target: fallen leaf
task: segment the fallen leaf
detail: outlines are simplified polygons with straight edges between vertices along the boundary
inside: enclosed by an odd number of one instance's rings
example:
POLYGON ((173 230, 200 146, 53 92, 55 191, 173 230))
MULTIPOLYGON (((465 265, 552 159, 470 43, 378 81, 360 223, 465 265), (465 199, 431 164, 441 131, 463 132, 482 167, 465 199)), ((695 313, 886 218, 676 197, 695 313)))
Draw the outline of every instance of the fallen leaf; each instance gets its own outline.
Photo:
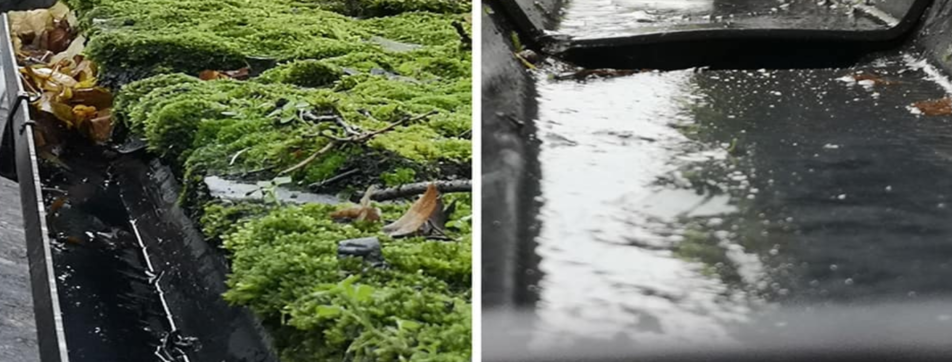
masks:
POLYGON ((334 219, 348 219, 358 221, 380 222, 380 210, 371 206, 371 195, 375 192, 375 187, 371 185, 365 193, 361 200, 359 205, 357 206, 334 212, 330 216, 334 219))
POLYGON ((250 75, 250 67, 244 67, 236 70, 221 72, 226 76, 233 79, 239 80, 243 80, 247 79, 250 75))
POLYGON ((51 30, 47 32, 48 36, 48 44, 44 49, 48 50, 54 53, 59 53, 66 50, 70 44, 70 39, 71 31, 68 24, 64 21, 56 21, 56 26, 51 30))
POLYGON ((41 88, 48 90, 54 90, 59 91, 61 87, 74 87, 78 85, 77 80, 67 74, 62 73, 51 68, 45 67, 24 67, 25 72, 29 75, 34 78, 35 83, 41 88))
MULTIPOLYGON (((72 60, 77 66, 80 62, 75 61, 76 56, 80 56, 84 50, 86 41, 85 36, 79 35, 69 43, 69 46, 64 50, 54 55, 50 60, 51 63, 58 63, 64 60, 72 60)), ((80 67, 74 68, 74 71, 80 67)), ((74 73, 72 76, 77 77, 74 73)))
POLYGON ((208 81, 209 80, 214 80, 218 79, 222 76, 221 75, 218 71, 210 70, 205 70, 199 73, 199 79, 202 80, 208 81))
POLYGON ((106 143, 111 137, 113 129, 113 123, 110 110, 106 109, 98 112, 96 117, 91 119, 87 123, 87 136, 96 143, 106 143))
POLYGON ((61 197, 58 197, 51 203, 49 212, 50 214, 54 214, 65 205, 68 199, 68 198, 64 196, 59 196, 61 197))
POLYGON ((383 231, 392 237, 401 237, 415 235, 425 225, 438 208, 442 211, 440 207, 439 192, 434 184, 431 183, 427 188, 426 192, 419 198, 401 218, 394 222, 383 227, 383 231))
POLYGON ((943 99, 920 101, 912 105, 925 115, 929 116, 952 115, 952 98, 941 98, 943 99))
POLYGON ((90 106, 99 109, 103 109, 111 107, 113 100, 112 94, 107 89, 100 87, 93 87, 91 88, 87 88, 72 90, 72 94, 69 99, 71 104, 80 104, 90 106))
POLYGON ((57 1, 54 5, 47 9, 46 9, 54 19, 61 20, 67 18, 71 12, 70 8, 65 4, 61 1, 57 1))
POLYGON ((47 30, 53 28, 53 22, 54 18, 51 12, 47 9, 34 10, 19 12, 11 12, 8 14, 12 33, 18 36, 22 39, 27 38, 31 40, 35 37, 47 30))
POLYGON ((59 101, 59 100, 54 92, 44 92, 39 100, 34 102, 34 106, 41 111, 51 114, 71 128, 76 126, 76 122, 72 107, 59 101))
POLYGON ((247 79, 250 75, 250 68, 246 67, 235 70, 228 71, 206 70, 199 72, 199 79, 207 81, 211 80, 224 79, 230 79, 243 80, 247 79))
POLYGON ((72 112, 74 116, 74 126, 80 126, 86 121, 95 118, 98 111, 95 107, 80 104, 73 107, 72 112))

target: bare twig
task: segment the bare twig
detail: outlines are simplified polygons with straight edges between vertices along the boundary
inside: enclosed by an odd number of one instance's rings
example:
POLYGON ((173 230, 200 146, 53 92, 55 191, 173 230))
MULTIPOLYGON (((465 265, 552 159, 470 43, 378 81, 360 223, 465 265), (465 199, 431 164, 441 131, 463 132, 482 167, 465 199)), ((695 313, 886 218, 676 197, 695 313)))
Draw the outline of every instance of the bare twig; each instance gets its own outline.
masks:
POLYGON ((388 132, 401 125, 426 118, 437 113, 436 111, 433 111, 412 117, 406 117, 398 121, 391 123, 380 129, 370 132, 366 132, 361 134, 357 134, 342 138, 326 134, 320 134, 331 140, 326 146, 299 163, 279 173, 279 175, 284 175, 304 167, 321 155, 328 152, 338 145, 346 143, 363 143, 380 134, 388 132))
POLYGON ((360 134, 359 129, 356 127, 345 122, 345 120, 340 116, 336 114, 326 115, 316 115, 310 111, 304 111, 302 114, 302 118, 311 121, 316 122, 329 121, 333 121, 337 124, 344 130, 346 134, 351 135, 356 135, 360 134))
POLYGON ((299 163, 291 167, 280 172, 279 175, 285 175, 296 170, 301 168, 313 161, 318 157, 323 154, 328 152, 335 147, 338 143, 335 141, 330 141, 327 145, 299 163))
POLYGON ((374 192, 371 196, 371 199, 377 201, 383 201, 412 196, 424 193, 431 183, 435 185, 439 191, 443 193, 464 192, 472 192, 472 180, 455 180, 453 181, 442 181, 426 182, 407 184, 374 192))
POLYGON ((412 117, 407 117, 389 124, 383 128, 370 132, 348 138, 348 142, 365 142, 377 135, 388 132, 399 126, 407 123, 424 119, 438 113, 435 111, 431 111, 426 113, 412 117))
POLYGON ((351 169, 334 176, 319 182, 313 183, 308 186, 310 189, 315 190, 319 189, 325 186, 338 181, 356 173, 360 171, 359 169, 351 169))

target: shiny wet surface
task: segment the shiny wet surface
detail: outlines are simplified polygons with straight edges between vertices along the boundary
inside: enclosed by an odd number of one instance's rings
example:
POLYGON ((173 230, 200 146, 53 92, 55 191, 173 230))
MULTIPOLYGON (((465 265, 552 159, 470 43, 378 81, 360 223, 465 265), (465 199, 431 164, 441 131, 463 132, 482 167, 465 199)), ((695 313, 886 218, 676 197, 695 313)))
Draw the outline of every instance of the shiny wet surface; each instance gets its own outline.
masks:
POLYGON ((883 29, 890 26, 889 22, 867 11, 868 7, 855 7, 854 2, 802 0, 619 0, 568 0, 557 32, 579 38, 594 38, 633 35, 663 31, 720 28, 782 28, 838 30, 868 30, 883 29))
MULTIPOLYGON (((542 171, 538 243, 539 266, 540 282, 526 287, 538 294, 533 340, 537 348, 586 340, 630 340, 637 344, 670 343, 717 345, 749 342, 752 336, 734 333, 738 326, 761 325, 783 330, 791 322, 768 316, 775 308, 856 307, 886 302, 899 303, 948 297, 952 292, 952 199, 952 116, 920 116, 909 107, 913 102, 947 96, 948 82, 933 76, 908 56, 896 55, 851 69, 731 71, 672 71, 582 82, 548 80, 543 74, 538 77, 540 160, 542 171)), ((928 323, 949 323, 950 318, 937 315, 928 323)))

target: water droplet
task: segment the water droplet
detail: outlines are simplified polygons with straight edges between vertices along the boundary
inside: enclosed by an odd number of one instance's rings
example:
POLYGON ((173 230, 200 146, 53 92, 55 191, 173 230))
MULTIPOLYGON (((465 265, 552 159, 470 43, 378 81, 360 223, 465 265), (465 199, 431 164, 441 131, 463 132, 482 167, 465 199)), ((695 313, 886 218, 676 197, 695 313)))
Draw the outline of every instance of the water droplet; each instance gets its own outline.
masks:
POLYGON ((890 185, 888 186, 886 186, 885 189, 886 192, 891 192, 892 190, 892 186, 890 185))
POLYGON ((830 268, 831 271, 836 271, 838 270, 838 266, 835 264, 831 264, 829 268, 830 268))
POLYGON ((813 280, 809 283, 811 287, 816 287, 820 284, 818 280, 813 280))
POLYGON ((841 194, 837 196, 837 199, 841 200, 845 200, 847 197, 847 195, 845 194, 841 194))
POLYGON ((772 248, 769 252, 770 255, 775 256, 779 254, 779 250, 775 248, 773 250, 772 248))
POLYGON ((844 282, 844 284, 848 285, 852 285, 854 284, 854 280, 851 278, 847 278, 844 282))

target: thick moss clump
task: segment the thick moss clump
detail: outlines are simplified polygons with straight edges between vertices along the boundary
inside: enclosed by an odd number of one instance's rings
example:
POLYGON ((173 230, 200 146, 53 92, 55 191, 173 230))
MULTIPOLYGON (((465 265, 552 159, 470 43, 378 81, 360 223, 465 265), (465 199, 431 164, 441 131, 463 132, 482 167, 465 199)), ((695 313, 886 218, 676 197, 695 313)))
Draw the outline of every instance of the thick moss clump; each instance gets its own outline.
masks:
POLYGON ((304 87, 321 87, 330 85, 339 80, 344 73, 340 67, 328 64, 322 61, 309 59, 307 60, 295 61, 277 68, 272 69, 259 76, 258 81, 267 82, 292 84, 304 87))
POLYGON ((301 0, 302 3, 314 4, 323 9, 358 17, 370 17, 394 15, 409 12, 423 11, 427 12, 453 14, 464 13, 470 13, 472 1, 460 0, 301 0))
MULTIPOLYGON (((451 24, 461 22, 466 28, 471 2, 452 0, 69 0, 89 41, 85 53, 101 65, 101 79, 113 86, 121 85, 113 111, 115 118, 133 137, 145 137, 150 152, 162 158, 180 175, 183 187, 179 202, 198 217, 206 235, 213 242, 220 240, 233 257, 226 300, 253 309, 270 328, 284 361, 460 361, 470 359, 471 303, 470 197, 445 194, 446 202, 457 199, 457 209, 446 228, 454 242, 429 241, 419 238, 392 240, 381 233, 380 224, 341 224, 328 217, 336 207, 323 205, 290 206, 271 203, 237 205, 211 199, 203 180, 209 174, 253 180, 270 180, 330 145, 329 150, 289 174, 296 185, 319 184, 323 193, 359 194, 371 185, 388 186, 438 179, 471 178, 471 54, 451 24), (367 236, 380 237, 389 268, 373 268, 357 259, 336 257, 338 241, 367 236), (201 81, 194 77, 204 70, 232 70, 244 67, 257 76, 245 81, 227 80, 201 81), (331 141, 383 129, 395 122, 403 123, 364 142, 331 141), (327 186, 322 182, 346 172, 347 176, 327 186)), ((406 204, 380 204, 386 220, 395 220, 408 208, 406 204)))
MULTIPOLYGON (((459 242, 428 241, 420 238, 392 240, 380 234, 379 224, 360 227, 334 222, 329 215, 336 207, 324 205, 279 208, 265 216, 244 222, 233 232, 224 237, 224 246, 233 252, 233 273, 229 280, 230 289, 225 296, 230 302, 249 306, 259 314, 271 320, 283 319, 285 327, 278 334, 296 335, 300 340, 280 346, 283 359, 298 361, 381 361, 414 360, 460 361, 469 359, 471 300, 471 248, 467 228, 453 229, 471 214, 468 198, 462 198, 457 212, 451 215, 450 236, 461 237, 459 242), (373 268, 354 258, 339 259, 336 254, 338 241, 375 235, 381 239, 388 268, 373 268)), ((396 219, 408 206, 378 205, 385 209, 384 219, 396 219)), ((226 214, 218 210, 215 215, 226 214)))
POLYGON ((410 13, 369 20, 357 20, 301 2, 278 0, 239 1, 167 0, 75 0, 71 2, 91 11, 82 12, 81 21, 90 37, 87 53, 109 73, 131 73, 129 77, 174 72, 194 74, 207 69, 235 69, 245 66, 249 57, 270 58, 280 62, 297 59, 321 59, 344 56, 356 52, 378 54, 385 57, 393 54, 374 41, 375 36, 427 46, 426 51, 450 62, 456 61, 469 62, 469 52, 459 52, 459 38, 451 24, 462 19, 462 15, 450 14, 410 13))
POLYGON ((468 90, 460 84, 429 84, 390 79, 385 76, 345 76, 334 88, 314 89, 297 88, 278 83, 223 81, 205 82, 185 81, 169 86, 167 80, 180 78, 176 76, 165 76, 132 83, 123 88, 132 91, 127 97, 139 102, 121 102, 117 110, 129 129, 145 134, 151 150, 187 168, 200 166, 208 172, 221 175, 234 175, 264 169, 274 172, 291 167, 325 146, 329 139, 317 135, 325 131, 345 138, 345 132, 334 122, 313 122, 300 117, 302 110, 317 114, 337 114, 348 123, 366 132, 385 127, 388 123, 429 112, 437 112, 431 116, 382 134, 363 144, 348 144, 324 155, 292 174, 295 180, 307 184, 319 182, 350 168, 373 174, 362 177, 363 182, 348 185, 354 189, 361 189, 378 180, 379 175, 402 169, 412 169, 418 180, 465 177, 441 172, 441 163, 468 163, 471 158, 468 90), (146 93, 147 85, 157 86, 146 93))

